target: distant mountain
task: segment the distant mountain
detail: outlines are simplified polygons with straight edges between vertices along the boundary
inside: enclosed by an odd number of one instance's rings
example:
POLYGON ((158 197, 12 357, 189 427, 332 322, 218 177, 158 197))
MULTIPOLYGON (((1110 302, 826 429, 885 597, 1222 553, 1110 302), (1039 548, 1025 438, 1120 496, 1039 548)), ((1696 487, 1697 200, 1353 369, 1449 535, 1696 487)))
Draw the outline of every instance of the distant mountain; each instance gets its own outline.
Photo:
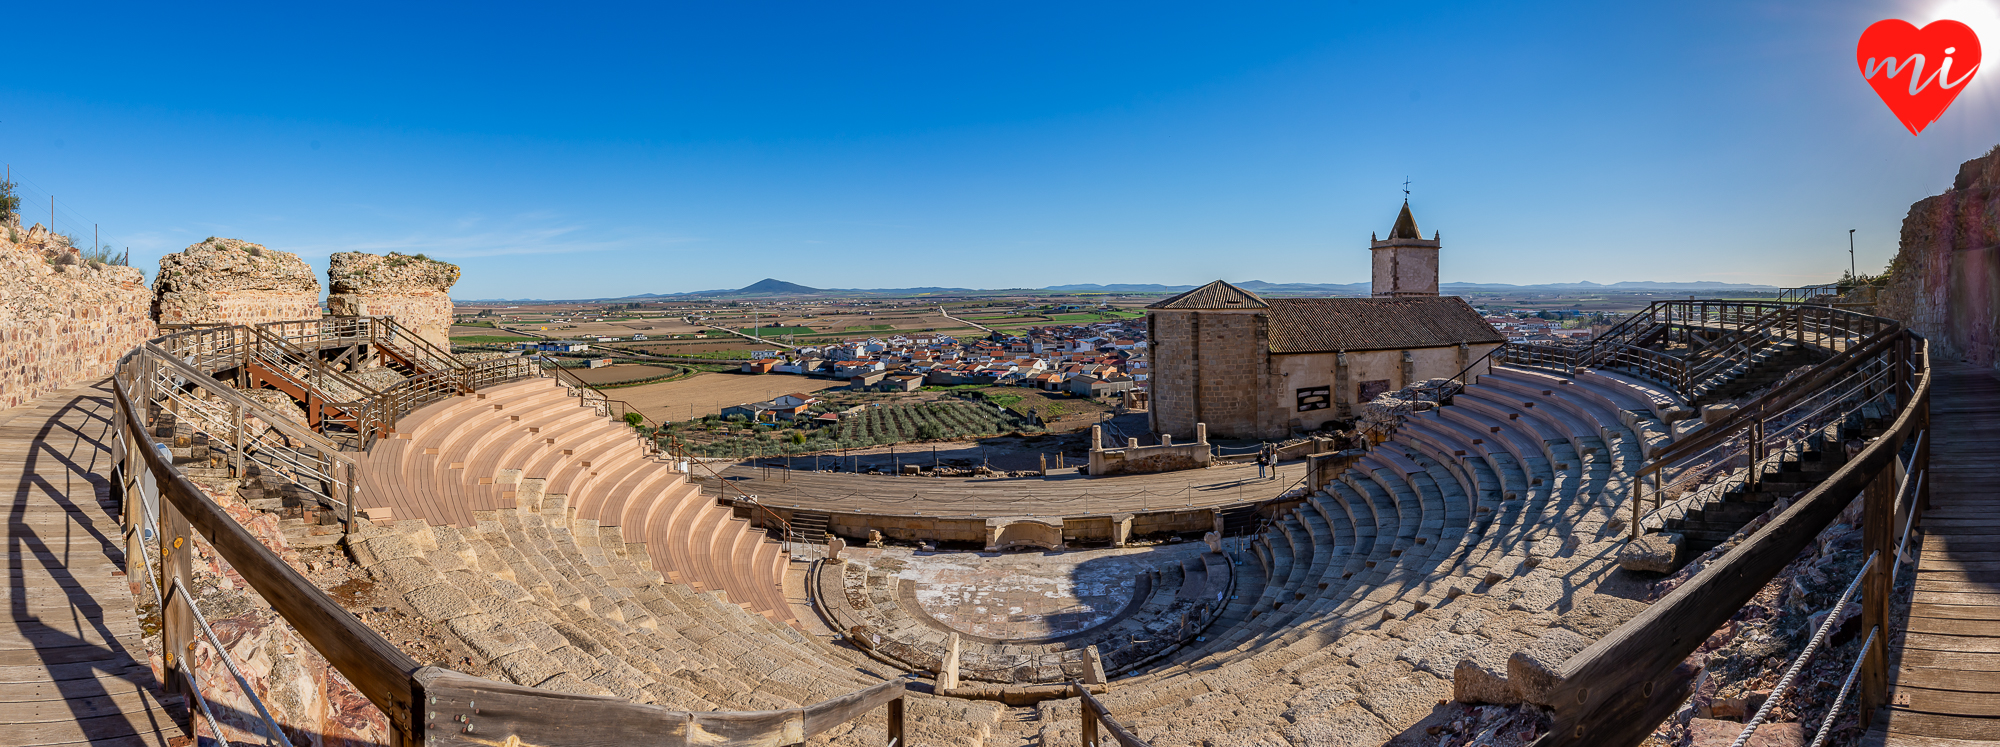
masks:
POLYGON ((766 278, 743 288, 736 292, 746 294, 805 294, 818 293, 818 289, 770 278, 766 278))
MULTIPOLYGON (((1048 293, 1102 293, 1171 295, 1193 289, 1197 285, 1131 284, 1066 284, 1034 289, 982 289, 931 287, 884 289, 818 289, 768 278, 739 289, 711 290, 672 294, 643 294, 614 298, 572 299, 568 302, 630 302, 654 300, 720 298, 791 295, 907 297, 929 295, 966 295, 1048 293)), ((1486 292, 1549 292, 1590 291, 1634 292, 1657 291, 1688 292, 1693 291, 1776 292, 1777 286, 1711 281, 1624 281, 1606 284, 1583 282, 1522 285, 1489 283, 1441 282, 1440 290, 1451 293, 1486 292)), ((1273 283, 1256 279, 1233 284, 1250 291, 1267 295, 1366 296, 1370 291, 1370 282, 1339 284, 1301 283, 1273 283)), ((551 303, 541 299, 481 299, 460 301, 468 303, 551 303)))

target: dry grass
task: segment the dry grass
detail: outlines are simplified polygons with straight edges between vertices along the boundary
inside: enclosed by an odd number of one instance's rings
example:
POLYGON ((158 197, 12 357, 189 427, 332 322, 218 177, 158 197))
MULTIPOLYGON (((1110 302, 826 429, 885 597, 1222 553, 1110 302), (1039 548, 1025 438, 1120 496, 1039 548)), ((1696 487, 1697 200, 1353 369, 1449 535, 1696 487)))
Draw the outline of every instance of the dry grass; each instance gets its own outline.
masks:
POLYGON ((771 399, 776 396, 792 392, 811 393, 830 388, 847 386, 845 381, 810 378, 793 375, 756 375, 725 373, 703 373, 684 380, 612 390, 606 393, 613 398, 626 401, 657 421, 680 421, 720 412, 722 407, 771 399))
POLYGON ((586 383, 596 385, 613 384, 676 374, 679 369, 657 366, 626 364, 618 364, 602 368, 590 369, 573 369, 569 371, 586 383))

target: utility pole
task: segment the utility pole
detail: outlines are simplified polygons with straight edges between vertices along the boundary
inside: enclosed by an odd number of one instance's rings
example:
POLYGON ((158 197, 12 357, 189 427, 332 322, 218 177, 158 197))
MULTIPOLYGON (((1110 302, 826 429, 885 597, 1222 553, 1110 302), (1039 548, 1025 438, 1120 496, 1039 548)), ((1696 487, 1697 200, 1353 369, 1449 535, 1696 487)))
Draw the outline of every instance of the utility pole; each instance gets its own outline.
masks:
POLYGON ((1857 229, 1850 229, 1850 280, 1858 280, 1857 271, 1855 261, 1854 236, 1857 229))

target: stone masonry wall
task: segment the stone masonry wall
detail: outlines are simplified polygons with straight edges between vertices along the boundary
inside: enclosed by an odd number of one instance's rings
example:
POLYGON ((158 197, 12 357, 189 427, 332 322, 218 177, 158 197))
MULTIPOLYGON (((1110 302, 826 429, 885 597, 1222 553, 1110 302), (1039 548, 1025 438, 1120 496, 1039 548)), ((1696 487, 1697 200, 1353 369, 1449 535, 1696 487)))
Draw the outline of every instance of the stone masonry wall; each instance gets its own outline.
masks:
POLYGON ((1184 438, 1192 438, 1196 421, 1193 408, 1192 312, 1176 311, 1155 311, 1149 321, 1149 329, 1153 337, 1150 353, 1152 357, 1152 375, 1150 380, 1152 431, 1184 438))
POLYGON ((154 283, 153 318, 161 324, 209 322, 250 324, 320 317, 320 286, 311 267, 296 255, 235 239, 211 237, 178 253, 165 255, 154 283))
POLYGON ((155 336, 156 328, 148 316, 150 298, 141 272, 134 268, 87 264, 79 260, 76 250, 52 236, 38 224, 25 231, 10 227, 0 233, 0 340, 0 407, 13 407, 77 382, 109 375, 117 359, 144 340, 155 336))
POLYGON ((1949 191, 1914 203, 1903 224, 1900 247, 1891 269, 1892 281, 1878 296, 1878 313, 1902 321, 1931 340, 1933 357, 1945 361, 1961 360, 1983 366, 2000 366, 2000 146, 1982 157, 1963 163, 1949 191))
POLYGON ((357 252, 332 254, 329 270, 331 285, 328 306, 332 313, 343 315, 394 316, 396 321, 443 350, 450 350, 448 335, 454 309, 447 291, 460 277, 460 267, 422 257, 398 254, 374 255, 357 252))
POLYGON ((1207 424, 1211 438, 1270 438, 1285 435, 1282 421, 1272 422, 1262 405, 1271 398, 1266 395, 1267 363, 1264 314, 1202 312, 1198 321, 1199 355, 1196 419, 1207 424))
POLYGON ((1289 432, 1284 412, 1273 412, 1263 404, 1274 399, 1266 393, 1269 377, 1264 314, 1226 311, 1180 311, 1156 310, 1153 315, 1152 412, 1154 431, 1182 438, 1193 438, 1195 422, 1206 422, 1211 436, 1230 438, 1277 438, 1289 432))

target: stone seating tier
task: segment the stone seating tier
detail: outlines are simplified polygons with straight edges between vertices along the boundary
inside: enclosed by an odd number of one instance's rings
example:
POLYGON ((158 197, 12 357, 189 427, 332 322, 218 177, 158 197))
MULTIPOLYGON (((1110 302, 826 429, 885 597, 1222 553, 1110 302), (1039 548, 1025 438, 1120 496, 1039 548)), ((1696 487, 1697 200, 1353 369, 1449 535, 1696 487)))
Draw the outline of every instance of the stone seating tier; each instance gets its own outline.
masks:
MULTIPOLYGON (((1122 721, 1157 746, 1211 743, 1320 743, 1334 733, 1351 740, 1385 739, 1451 696, 1455 676, 1507 680, 1506 655, 1541 638, 1600 635, 1638 610, 1639 604, 1578 597, 1570 579, 1602 577, 1619 533, 1613 514, 1645 447, 1665 433, 1638 395, 1604 391, 1616 383, 1551 384, 1502 367, 1453 405, 1417 415, 1389 440, 1275 519, 1235 558, 1214 557, 1212 567, 1166 572, 1142 606, 1187 602, 1191 586, 1207 589, 1232 568, 1234 589, 1203 638, 1135 670, 1102 699, 1122 721)), ((397 522, 363 544, 428 531, 438 550, 398 550, 393 541, 375 561, 417 581, 410 595, 427 595, 443 584, 398 563, 440 557, 454 589, 477 590, 479 615, 539 620, 559 635, 561 644, 531 625, 516 634, 545 639, 514 651, 488 645, 498 667, 532 680, 547 659, 566 662, 559 684, 685 707, 779 707, 853 689, 895 669, 744 610, 722 579, 763 562, 741 521, 704 499, 684 481, 655 479, 630 458, 593 476, 581 462, 611 455, 599 430, 557 407, 533 407, 526 395, 513 406, 523 423, 541 422, 570 439, 594 439, 591 454, 552 455, 553 447, 470 439, 461 462, 496 467, 495 486, 463 478, 462 502, 482 501, 471 527, 397 522), (557 480, 578 495, 550 491, 557 480), (461 582, 483 574, 483 587, 461 582)), ((404 453, 420 465, 422 428, 448 428, 506 411, 511 402, 412 422, 404 453)), ((1003 730, 980 711, 937 732, 971 745, 1003 730)), ((1073 700, 1043 703, 1045 738, 1064 734, 1051 713, 1073 719, 1073 700)), ((827 742, 845 744, 879 734, 878 720, 864 719, 827 742)), ((494 628, 447 620, 475 639, 494 628)), ((958 701, 925 698, 928 708, 968 707, 958 701)), ((452 474, 448 463, 410 474, 452 474)))
POLYGON ((596 414, 549 379, 531 379, 436 403, 404 419, 395 437, 381 441, 364 457, 362 507, 396 520, 419 519, 438 525, 468 526, 477 512, 516 508, 527 484, 545 500, 559 502, 580 529, 612 534, 645 550, 647 566, 698 591, 723 591, 730 600, 780 621, 793 621, 793 614, 781 591, 782 571, 788 559, 781 546, 724 507, 715 505, 665 459, 648 455, 629 427, 596 414))

